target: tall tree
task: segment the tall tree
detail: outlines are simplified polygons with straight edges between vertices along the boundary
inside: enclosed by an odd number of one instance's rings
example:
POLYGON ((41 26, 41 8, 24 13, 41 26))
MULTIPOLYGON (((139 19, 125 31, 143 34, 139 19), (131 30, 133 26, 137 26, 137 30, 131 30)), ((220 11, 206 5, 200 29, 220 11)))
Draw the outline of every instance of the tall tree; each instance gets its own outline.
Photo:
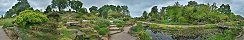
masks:
POLYGON ((75 10, 77 11, 78 10, 81 8, 82 8, 83 3, 81 1, 75 0, 73 0, 68 3, 70 3, 70 7, 75 10))
POLYGON ((150 13, 147 15, 151 18, 158 18, 159 14, 158 16, 158 11, 157 6, 153 6, 150 13))
POLYGON ((48 13, 52 11, 52 8, 51 7, 53 6, 49 5, 48 4, 47 8, 46 8, 44 13, 48 13))
POLYGON ((6 12, 5 17, 11 17, 19 14, 19 12, 29 9, 30 11, 32 9, 29 4, 27 0, 18 0, 18 3, 14 5, 11 9, 8 9, 10 10, 6 12))
POLYGON ((98 10, 96 6, 93 6, 89 8, 89 11, 97 11, 98 10))
POLYGON ((164 19, 166 12, 165 12, 167 7, 162 7, 160 10, 159 15, 160 13, 160 19, 164 19))
POLYGON ((68 7, 69 3, 68 5, 69 0, 52 0, 52 4, 51 4, 54 8, 58 8, 59 11, 61 11, 67 7, 68 7))
POLYGON ((144 18, 148 18, 148 13, 145 11, 144 10, 142 17, 144 18))
POLYGON ((231 12, 231 10, 229 4, 224 5, 226 4, 222 4, 218 10, 222 13, 226 14, 230 14, 231 12))
POLYGON ((187 6, 196 6, 198 3, 195 1, 189 1, 187 6))
POLYGON ((97 9, 98 10, 96 6, 93 6, 89 8, 90 13, 93 15, 99 15, 96 13, 98 13, 97 9))
POLYGON ((218 6, 217 8, 216 3, 213 3, 210 8, 211 8, 212 12, 214 10, 217 10, 218 6))
POLYGON ((86 8, 80 8, 78 11, 78 13, 82 14, 83 16, 83 14, 86 15, 91 15, 89 14, 88 13, 88 12, 86 8))

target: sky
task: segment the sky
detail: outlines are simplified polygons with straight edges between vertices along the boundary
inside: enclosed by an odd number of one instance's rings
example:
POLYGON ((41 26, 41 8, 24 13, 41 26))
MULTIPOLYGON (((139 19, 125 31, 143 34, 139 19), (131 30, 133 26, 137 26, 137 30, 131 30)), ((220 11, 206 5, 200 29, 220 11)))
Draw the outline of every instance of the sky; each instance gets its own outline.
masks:
MULTIPOLYGON (((236 15, 240 15, 244 17, 244 0, 81 0, 79 1, 83 2, 83 7, 86 8, 90 8, 91 6, 95 6, 100 7, 104 5, 124 5, 128 6, 130 13, 132 17, 138 17, 142 15, 143 11, 145 11, 149 12, 151 10, 152 6, 158 6, 158 9, 162 8, 160 7, 165 7, 171 5, 172 5, 176 2, 178 1, 180 4, 185 5, 186 5, 188 1, 195 1, 201 4, 205 4, 209 3, 211 4, 215 2, 216 4, 217 2, 217 6, 220 6, 222 4, 229 4, 231 7, 232 13, 233 11, 236 15)), ((51 4, 51 0, 28 0, 28 1, 32 8, 33 7, 34 9, 38 9, 44 11, 47 6, 51 4)), ((17 0, 0 0, 0 15, 2 15, 6 13, 6 11, 8 11, 11 7, 17 3, 17 0)))

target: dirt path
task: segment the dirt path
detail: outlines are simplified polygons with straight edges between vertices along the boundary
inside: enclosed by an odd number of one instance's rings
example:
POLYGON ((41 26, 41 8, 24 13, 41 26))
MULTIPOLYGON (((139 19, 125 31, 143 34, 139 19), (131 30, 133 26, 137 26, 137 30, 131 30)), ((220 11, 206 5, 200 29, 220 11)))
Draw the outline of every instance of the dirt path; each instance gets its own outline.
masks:
POLYGON ((0 40, 9 40, 11 39, 7 36, 2 28, 2 26, 0 26, 0 40))
POLYGON ((131 27, 130 25, 130 27, 126 27, 122 28, 125 30, 123 32, 112 35, 111 34, 111 38, 109 39, 114 40, 136 40, 136 37, 134 37, 129 34, 128 33, 131 27))

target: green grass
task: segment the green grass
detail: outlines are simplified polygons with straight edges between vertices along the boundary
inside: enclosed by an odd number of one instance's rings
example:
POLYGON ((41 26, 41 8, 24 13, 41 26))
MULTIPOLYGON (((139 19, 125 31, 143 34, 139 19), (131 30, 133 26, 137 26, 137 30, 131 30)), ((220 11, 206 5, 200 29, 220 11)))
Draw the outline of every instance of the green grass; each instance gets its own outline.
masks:
POLYGON ((0 25, 4 26, 2 25, 6 24, 12 24, 12 22, 14 18, 7 18, 5 19, 0 19, 0 25))
POLYGON ((211 36, 213 37, 208 38, 208 40, 234 40, 236 35, 235 33, 238 32, 234 29, 235 30, 231 29, 230 30, 226 30, 225 29, 224 34, 218 34, 211 36))
POLYGON ((3 26, 4 28, 7 27, 11 27, 15 24, 11 23, 13 22, 14 18, 7 18, 5 19, 0 19, 0 26, 3 26))

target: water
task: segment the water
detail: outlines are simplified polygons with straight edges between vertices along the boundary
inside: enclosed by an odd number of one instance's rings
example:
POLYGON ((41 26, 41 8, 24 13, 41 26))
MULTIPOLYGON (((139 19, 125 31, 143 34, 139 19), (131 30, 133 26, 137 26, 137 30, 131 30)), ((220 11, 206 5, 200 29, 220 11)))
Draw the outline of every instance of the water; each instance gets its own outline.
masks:
POLYGON ((150 34, 148 35, 152 37, 152 40, 172 40, 174 39, 170 36, 162 32, 154 32, 151 30, 147 29, 146 32, 146 33, 150 34))

